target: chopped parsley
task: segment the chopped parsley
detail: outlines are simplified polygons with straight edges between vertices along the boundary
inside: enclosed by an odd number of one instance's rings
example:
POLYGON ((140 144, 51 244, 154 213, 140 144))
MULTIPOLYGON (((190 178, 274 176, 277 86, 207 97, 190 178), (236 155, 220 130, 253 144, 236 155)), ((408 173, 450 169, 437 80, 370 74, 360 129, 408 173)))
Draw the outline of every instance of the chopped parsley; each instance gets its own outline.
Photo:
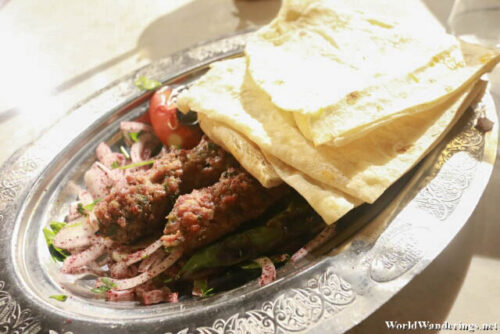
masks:
POLYGON ((99 198, 95 200, 91 203, 84 206, 83 207, 84 209, 88 211, 92 211, 97 203, 101 202, 102 199, 99 199, 99 198))
POLYGON ((101 282, 105 284, 108 287, 112 288, 116 288, 117 286, 113 281, 106 277, 103 277, 101 280, 101 282))
POLYGON ((77 227, 82 225, 82 222, 78 222, 76 223, 70 224, 66 226, 66 228, 70 228, 77 227))
POLYGON ((90 291, 97 294, 101 294, 106 292, 110 290, 111 289, 106 286, 101 286, 97 288, 92 288, 90 291))
POLYGON ((78 213, 79 213, 84 216, 87 216, 88 214, 83 207, 82 203, 78 203, 77 208, 78 213))
POLYGON ((51 222, 50 228, 43 228, 43 232, 48 249, 51 256, 54 262, 63 262, 66 257, 70 255, 70 253, 53 245, 53 241, 55 237, 62 227, 63 227, 67 224, 60 222, 51 222))
POLYGON ((83 203, 78 203, 77 208, 77 210, 81 215, 86 216, 87 216, 89 212, 93 211, 95 205, 101 201, 101 199, 97 199, 92 202, 92 203, 85 205, 81 204, 83 203))
POLYGON ((154 90, 162 85, 161 82, 160 82, 156 80, 150 79, 143 75, 135 79, 134 83, 138 89, 143 90, 154 90))
POLYGON ((100 281, 101 282, 104 284, 96 288, 91 289, 90 291, 97 294, 101 294, 106 292, 112 289, 112 288, 116 288, 117 286, 113 281, 106 277, 102 277, 100 281))
POLYGON ((54 221, 50 223, 50 227, 55 234, 57 234, 63 227, 67 225, 65 222, 60 222, 54 221))
MULTIPOLYGON (((120 150, 126 159, 130 159, 130 155, 127 150, 126 150, 124 146, 120 146, 120 150)), ((117 168, 115 167, 111 166, 114 168, 117 168)), ((117 163, 119 162, 114 161, 117 163)))
POLYGON ((194 283, 194 289, 196 289, 200 291, 202 299, 203 298, 208 297, 214 295, 214 290, 213 288, 209 288, 208 285, 207 280, 195 280, 194 283))
POLYGON ((262 267, 259 264, 253 261, 252 262, 242 265, 239 267, 245 270, 254 270, 259 269, 262 267))
POLYGON ((62 294, 60 295, 53 295, 49 296, 49 298, 54 299, 61 302, 65 302, 66 301, 68 297, 67 295, 62 295, 62 294))
POLYGON ((142 133, 142 131, 138 131, 140 132, 131 132, 128 134, 130 138, 133 142, 138 142, 139 140, 139 138, 142 133))
POLYGON ((213 288, 209 288, 205 290, 202 290, 202 296, 201 296, 202 298, 211 296, 215 294, 213 288))
POLYGON ((144 161, 127 165, 121 166, 116 169, 118 169, 122 170, 132 168, 144 166, 154 164, 155 160, 150 160, 148 161, 144 161))

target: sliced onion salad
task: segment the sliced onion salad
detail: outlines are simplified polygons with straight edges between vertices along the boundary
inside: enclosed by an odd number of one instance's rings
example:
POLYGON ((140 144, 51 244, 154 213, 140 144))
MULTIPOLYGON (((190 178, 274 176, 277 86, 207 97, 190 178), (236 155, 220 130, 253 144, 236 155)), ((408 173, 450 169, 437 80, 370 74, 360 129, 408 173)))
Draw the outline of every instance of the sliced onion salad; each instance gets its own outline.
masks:
POLYGON ((163 246, 163 243, 161 239, 159 239, 154 242, 145 248, 136 252, 127 255, 125 254, 120 254, 121 261, 125 262, 127 266, 138 262, 144 259, 145 259, 154 253, 163 246))
MULTIPOLYGON (((120 147, 120 152, 115 152, 105 143, 100 143, 96 149, 97 161, 84 173, 85 190, 75 185, 79 197, 72 203, 67 217, 68 223, 58 223, 52 231, 44 231, 50 251, 59 252, 57 258, 62 261, 61 273, 74 275, 92 274, 98 277, 92 292, 108 301, 119 302, 138 300, 147 305, 163 302, 177 303, 179 297, 177 292, 173 292, 167 285, 171 281, 176 281, 180 266, 174 266, 183 255, 182 249, 173 247, 166 251, 167 235, 138 250, 116 245, 111 239, 98 234, 99 225, 93 210, 95 205, 113 191, 118 191, 128 185, 126 177, 140 170, 150 168, 154 161, 153 152, 157 150, 161 144, 160 139, 155 134, 154 126, 138 122, 122 122, 120 127, 124 140, 124 145, 120 147), (155 278, 162 280, 163 284, 153 284, 155 278)), ((276 269, 273 262, 282 263, 289 259, 286 254, 272 259, 264 256, 253 260, 255 268, 261 267, 260 286, 266 285, 276 280, 276 269)), ((324 243, 334 232, 333 228, 327 228, 314 239, 294 254, 291 260, 296 261, 324 243)), ((195 279, 192 295, 204 298, 212 294, 213 289, 208 287, 206 279, 200 286, 195 279)), ((190 136, 184 143, 191 146, 200 134, 184 130, 183 125, 175 130, 190 136)), ((170 97, 170 92, 163 91, 157 97, 157 104, 159 98, 166 94, 170 97)), ((171 139, 162 138, 163 143, 171 139)), ((166 148, 162 147, 161 152, 165 152, 166 148)), ((153 108, 156 113, 159 108, 153 108)))
POLYGON ((291 262, 296 262, 305 257, 306 255, 322 246, 326 242, 335 235, 336 230, 335 229, 335 225, 331 225, 326 227, 315 237, 311 240, 304 246, 294 253, 290 259, 291 262))
POLYGON ((64 273, 71 273, 76 272, 83 267, 93 262, 99 257, 105 253, 106 249, 110 247, 112 243, 111 239, 99 237, 95 237, 95 243, 87 249, 79 253, 71 255, 65 259, 61 271, 64 273))
POLYGON ((55 223, 53 230, 47 228, 46 240, 49 246, 58 251, 58 260, 62 262, 61 273, 81 276, 87 274, 100 276, 96 281, 96 287, 91 291, 111 301, 131 301, 139 299, 146 305, 161 302, 176 302, 178 298, 177 293, 172 292, 165 286, 159 289, 151 285, 151 279, 162 273, 175 263, 183 255, 180 250, 167 254, 163 248, 163 241, 159 239, 141 249, 134 251, 125 251, 114 246, 111 239, 98 234, 98 222, 93 210, 95 205, 111 191, 127 185, 126 176, 140 169, 150 168, 152 154, 161 144, 150 125, 138 122, 122 122, 120 127, 124 138, 125 146, 120 146, 120 152, 115 152, 105 143, 100 143, 96 149, 97 160, 84 175, 85 190, 75 185, 74 193, 78 193, 78 199, 71 204, 67 217, 68 223, 55 223))
POLYGON ((95 235, 95 231, 91 225, 87 223, 85 219, 81 218, 71 222, 65 225, 56 235, 53 242, 56 247, 63 249, 68 249, 83 248, 88 247, 99 242, 100 238, 95 235))
POLYGON ((273 262, 270 258, 266 257, 261 257, 254 260, 254 262, 255 262, 261 266, 262 271, 261 275, 259 279, 259 284, 260 286, 264 286, 276 280, 276 269, 273 262))
POLYGON ((176 250, 169 254, 167 257, 147 271, 136 276, 131 278, 123 279, 110 279, 111 282, 116 285, 113 289, 120 290, 125 290, 133 288, 138 286, 144 283, 157 276, 166 270, 176 262, 182 255, 182 250, 176 250))

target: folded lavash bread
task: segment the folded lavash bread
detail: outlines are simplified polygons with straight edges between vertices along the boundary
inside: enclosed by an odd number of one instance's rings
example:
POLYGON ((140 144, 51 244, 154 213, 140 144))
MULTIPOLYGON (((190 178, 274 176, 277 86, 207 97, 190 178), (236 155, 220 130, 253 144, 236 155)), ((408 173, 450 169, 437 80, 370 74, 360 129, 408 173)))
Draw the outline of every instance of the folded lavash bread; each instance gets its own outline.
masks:
POLYGON ((316 146, 304 137, 297 127, 292 114, 276 107, 267 94, 258 87, 247 72, 246 62, 244 58, 235 58, 212 64, 211 69, 188 89, 180 94, 177 101, 179 108, 184 111, 193 110, 238 131, 261 149, 265 153, 273 156, 312 179, 336 189, 362 201, 372 203, 393 183, 420 160, 436 142, 443 137, 445 131, 457 116, 465 110, 470 99, 470 89, 455 100, 450 100, 430 110, 405 116, 376 128, 367 135, 357 139, 346 145, 340 147, 316 146))
POLYGON ((413 20, 386 17, 372 12, 364 13, 361 5, 355 10, 345 7, 345 1, 331 0, 285 0, 277 17, 268 25, 260 29, 248 42, 245 50, 249 72, 256 84, 269 95, 273 103, 281 109, 292 112, 296 122, 303 135, 316 144, 344 145, 396 118, 430 109, 449 99, 455 99, 485 72, 491 70, 500 59, 498 54, 488 49, 475 49, 471 58, 467 56, 473 46, 461 44, 452 36, 430 24, 421 24, 416 28, 413 20))
POLYGON ((280 177, 276 172, 273 167, 265 158, 258 146, 248 140, 242 135, 225 124, 211 120, 203 114, 199 114, 198 118, 200 126, 205 134, 214 142, 232 154, 245 169, 261 183, 264 187, 269 188, 279 185, 282 181, 280 177))
MULTIPOLYGON (((203 114, 199 114, 200 125, 206 134, 213 140, 222 145, 231 152, 250 173, 260 180, 274 180, 277 172, 280 178, 302 195, 327 224, 333 223, 353 208, 363 202, 309 177, 294 168, 287 165, 275 157, 268 153, 263 153, 249 140, 244 136, 228 126, 224 124, 209 118, 203 114), (251 158, 245 157, 247 153, 251 158), (260 160, 265 156, 265 160, 260 160), (261 165, 266 165, 265 169, 261 165)), ((475 85, 475 86, 465 98, 455 116, 446 129, 443 134, 447 132, 453 125, 467 107, 471 101, 484 93, 486 82, 482 81, 475 85)))
POLYGON ((292 187, 305 198, 311 206, 323 219, 326 223, 330 224, 334 222, 356 206, 362 202, 332 187, 310 178, 292 167, 288 166, 275 157, 268 153, 264 155, 262 151, 253 143, 237 131, 222 123, 209 118, 205 115, 200 113, 198 117, 201 128, 212 140, 226 149, 239 161, 244 168, 265 186, 276 185, 282 180, 292 187))

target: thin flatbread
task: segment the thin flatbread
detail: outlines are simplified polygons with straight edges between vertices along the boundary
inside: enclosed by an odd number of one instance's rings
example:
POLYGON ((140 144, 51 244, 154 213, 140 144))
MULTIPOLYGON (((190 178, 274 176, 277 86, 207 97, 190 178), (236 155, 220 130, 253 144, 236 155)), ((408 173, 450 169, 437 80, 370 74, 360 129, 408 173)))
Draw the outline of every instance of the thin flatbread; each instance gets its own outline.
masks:
POLYGON ((303 173, 287 165, 275 157, 269 154, 265 154, 266 158, 272 165, 276 171, 285 182, 299 193, 323 219, 327 224, 331 224, 335 222, 352 209, 363 203, 358 199, 354 198, 330 186, 324 184, 316 180, 312 179, 303 173))
POLYGON ((203 114, 199 114, 198 119, 203 132, 214 142, 232 154, 240 164, 266 188, 274 187, 282 183, 280 176, 276 172, 271 164, 267 161, 259 148, 235 130, 224 124, 210 119, 203 114))
POLYGON ((427 110, 459 95, 485 72, 490 70, 500 60, 499 55, 484 48, 480 54, 474 53, 474 57, 482 59, 482 63, 464 59, 459 41, 432 25, 421 24, 416 28, 413 21, 408 22, 404 19, 400 22, 390 18, 344 7, 341 1, 329 0, 284 0, 282 8, 277 18, 257 32, 249 41, 245 50, 249 71, 256 84, 268 94, 275 105, 282 109, 293 113, 297 124, 304 136, 318 145, 325 144, 340 146, 365 135, 375 128, 402 116, 427 110))
POLYGON ((362 202, 332 187, 310 178, 299 171, 285 164, 275 157, 269 154, 263 154, 255 145, 242 135, 235 130, 217 121, 213 120, 202 114, 199 114, 199 120, 201 128, 209 138, 229 151, 240 163, 246 170, 260 181, 264 186, 269 187, 278 185, 283 181, 296 190, 311 206, 322 218, 327 224, 331 224, 362 202))
POLYGON ((292 114, 276 107, 269 98, 254 82, 247 72, 245 58, 236 58, 212 64, 212 68, 189 89, 180 94, 177 104, 181 110, 193 110, 235 129, 258 146, 263 152, 274 156, 289 166, 294 168, 311 178, 335 188, 365 202, 372 203, 393 183, 421 159, 424 155, 442 136, 454 118, 465 110, 469 96, 469 90, 454 101, 449 101, 432 110, 404 117, 376 128, 370 134, 341 147, 316 146, 305 138, 296 126, 292 114))

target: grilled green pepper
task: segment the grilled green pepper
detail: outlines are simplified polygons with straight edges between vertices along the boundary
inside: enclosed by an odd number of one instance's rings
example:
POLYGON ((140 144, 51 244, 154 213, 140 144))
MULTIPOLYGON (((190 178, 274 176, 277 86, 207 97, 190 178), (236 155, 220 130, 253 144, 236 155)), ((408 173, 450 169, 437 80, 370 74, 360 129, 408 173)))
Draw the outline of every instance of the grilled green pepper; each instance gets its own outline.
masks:
POLYGON ((205 269, 224 267, 228 267, 254 258, 260 255, 271 251, 299 237, 306 235, 313 235, 319 232, 325 226, 320 218, 305 201, 298 199, 293 199, 287 208, 277 214, 268 220, 265 225, 252 228, 242 232, 228 236, 220 241, 203 248, 194 253, 188 260, 181 270, 180 274, 190 274, 205 269))

